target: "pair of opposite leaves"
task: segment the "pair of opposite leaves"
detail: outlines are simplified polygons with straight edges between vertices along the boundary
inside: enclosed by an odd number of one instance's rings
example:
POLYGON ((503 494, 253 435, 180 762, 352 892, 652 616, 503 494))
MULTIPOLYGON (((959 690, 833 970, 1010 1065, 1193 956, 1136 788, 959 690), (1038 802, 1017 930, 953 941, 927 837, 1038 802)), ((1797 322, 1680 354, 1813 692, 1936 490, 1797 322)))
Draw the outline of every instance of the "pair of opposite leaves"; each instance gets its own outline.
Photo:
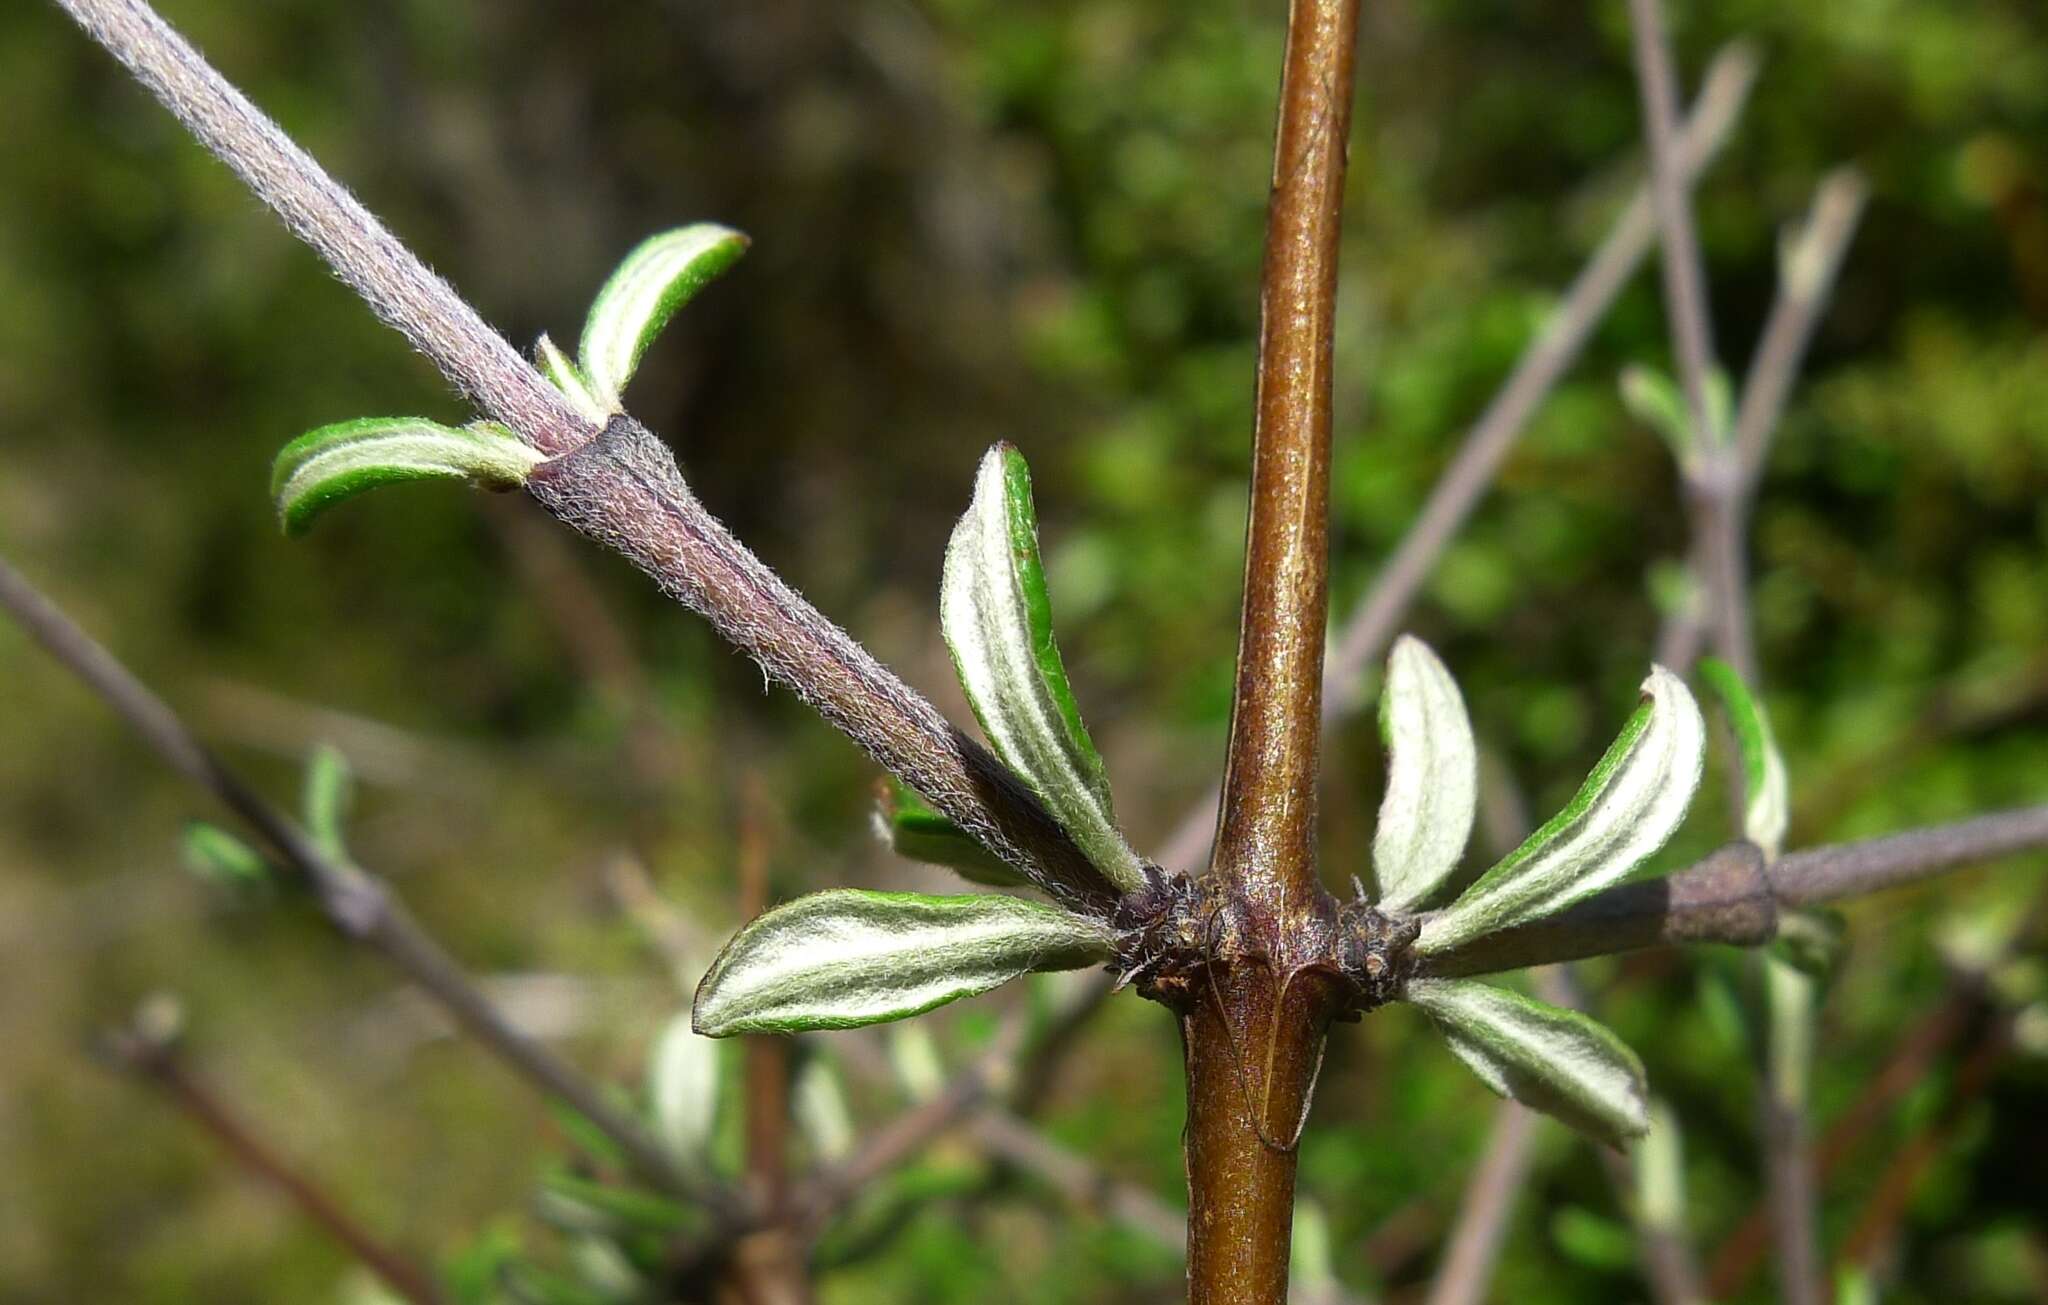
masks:
MULTIPOLYGON (((833 889, 769 910, 734 937, 709 970, 695 1000, 695 1027, 710 1036, 846 1027, 905 1017, 1032 973, 1108 962, 1115 941, 1105 921, 1032 900, 989 894, 943 897, 833 889)), ((1104 765, 1084 726, 1053 637, 1027 466, 1016 449, 999 444, 982 459, 972 503, 948 545, 941 595, 942 626, 969 701, 997 755, 1032 788, 1106 880, 1127 893, 1143 884, 1143 863, 1117 827, 1104 765)), ((1643 684, 1644 701, 1568 806, 1442 910, 1426 916, 1415 948, 1426 956, 1550 915, 1621 880, 1662 846, 1684 817, 1699 776, 1705 734, 1697 707, 1680 679, 1658 666, 1643 684)), ((1373 853, 1381 910, 1409 915, 1427 901, 1461 860, 1473 824, 1477 752, 1457 685, 1425 644, 1403 636, 1390 654, 1379 719, 1391 758, 1373 853)), ((1648 1118, 1641 1063, 1613 1034, 1592 1020, 1474 980, 1415 980, 1402 995, 1432 1014, 1457 1053, 1492 1087, 1610 1141, 1641 1134, 1648 1118)), ((279 453, 272 489, 286 531, 299 534, 327 507, 375 485, 425 477, 462 477, 495 489, 518 487, 542 457, 502 425, 484 420, 459 429, 404 417, 339 423, 306 434, 279 453)), ((595 300, 574 362, 543 337, 536 349, 544 370, 577 410, 597 425, 622 410, 620 395, 650 343, 677 309, 744 252, 744 236, 700 224, 654 237, 632 251, 595 300)), ((982 882, 1026 882, 910 791, 899 789, 883 813, 884 830, 905 854, 955 865, 982 882)))

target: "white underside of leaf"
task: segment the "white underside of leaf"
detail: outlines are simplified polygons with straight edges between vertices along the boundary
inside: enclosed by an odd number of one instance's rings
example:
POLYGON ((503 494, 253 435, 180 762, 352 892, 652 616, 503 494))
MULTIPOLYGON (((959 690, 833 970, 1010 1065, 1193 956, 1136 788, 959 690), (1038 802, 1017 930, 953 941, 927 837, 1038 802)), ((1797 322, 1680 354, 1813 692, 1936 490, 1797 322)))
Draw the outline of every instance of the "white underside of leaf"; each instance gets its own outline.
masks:
POLYGON ((1653 668, 1642 689, 1650 707, 1647 722, 1620 761, 1604 776, 1588 780, 1598 788, 1574 798, 1575 816, 1547 825, 1507 859, 1479 879, 1448 908, 1426 921, 1415 948, 1421 955, 1444 951, 1486 934, 1543 918, 1618 882, 1664 845, 1682 822, 1699 781, 1704 749, 1704 725, 1698 707, 1682 681, 1661 666, 1653 668))
POLYGON ((1468 715, 1455 681, 1431 649, 1414 637, 1403 635, 1392 648, 1382 695, 1381 723, 1389 754, 1386 788, 1375 834, 1373 853, 1381 909, 1406 912, 1425 899, 1459 863, 1471 831, 1476 806, 1477 753, 1468 715))
POLYGON ((1538 1002, 1509 990, 1470 980, 1418 980, 1409 982, 1405 995, 1437 1021, 1453 1051, 1494 1091, 1552 1115, 1599 1140, 1617 1145, 1643 1133, 1648 1126, 1646 1081, 1639 1058, 1609 1030, 1582 1014, 1538 1002))
POLYGON ((697 989, 695 1027, 709 1036, 851 1027, 905 1017, 994 987, 1031 971, 1092 966, 1109 958, 1109 937, 1101 924, 1048 905, 995 895, 946 897, 836 890, 809 895, 765 913, 729 942, 697 989))
POLYGON ((1099 764, 1072 735, 1034 656, 1032 627, 1010 537, 1003 445, 987 453, 978 470, 973 500, 951 536, 942 573, 941 623, 965 692, 991 744, 1006 763, 1028 783, 1090 859, 1117 887, 1134 892, 1143 882, 1142 862, 1120 833, 1099 764))
POLYGON ((726 258, 733 244, 745 238, 730 228, 704 222, 648 239, 627 256, 594 300, 579 348, 583 374, 597 403, 618 411, 621 395, 659 322, 655 319, 673 284, 705 260, 726 258))

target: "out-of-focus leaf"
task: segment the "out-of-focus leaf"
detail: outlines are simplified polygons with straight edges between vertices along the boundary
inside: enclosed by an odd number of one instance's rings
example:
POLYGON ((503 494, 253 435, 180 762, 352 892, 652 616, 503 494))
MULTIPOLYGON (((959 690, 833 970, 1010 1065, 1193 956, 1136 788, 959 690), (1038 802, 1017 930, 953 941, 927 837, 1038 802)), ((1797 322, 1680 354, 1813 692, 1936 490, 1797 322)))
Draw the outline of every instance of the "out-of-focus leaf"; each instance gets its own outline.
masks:
POLYGON ((1739 748, 1745 791, 1744 834, 1764 851, 1767 860, 1775 860, 1780 853, 1789 819, 1788 775, 1765 712, 1735 669, 1719 659, 1707 658, 1700 663, 1700 673, 1719 698, 1739 748))
POLYGON ((268 861, 245 841, 215 825, 202 821, 190 821, 184 828, 180 841, 181 860, 187 869, 208 882, 234 890, 246 890, 270 883, 272 871, 268 861))
POLYGON ((694 1032, 688 1009, 670 1019, 654 1043, 647 1068, 647 1088, 656 1131, 677 1161, 692 1167, 703 1167, 717 1113, 721 1052, 718 1043, 694 1032))
POLYGON ((303 780, 302 815, 308 835, 324 856, 337 863, 347 863, 346 825, 353 807, 354 789, 353 771, 345 756, 333 746, 323 743, 315 748, 308 760, 303 780))

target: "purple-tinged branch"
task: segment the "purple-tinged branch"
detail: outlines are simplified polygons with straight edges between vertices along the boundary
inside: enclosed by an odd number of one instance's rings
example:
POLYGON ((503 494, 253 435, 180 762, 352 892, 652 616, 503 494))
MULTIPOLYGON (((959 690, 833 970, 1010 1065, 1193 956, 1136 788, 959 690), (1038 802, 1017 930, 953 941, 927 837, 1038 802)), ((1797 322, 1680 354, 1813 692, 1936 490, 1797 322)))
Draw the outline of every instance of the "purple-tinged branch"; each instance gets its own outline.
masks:
POLYGON ((614 426, 606 439, 461 299, 140 0, 58 0, 86 31, 124 63, 211 151, 223 160, 367 301, 485 411, 553 458, 529 484, 536 498, 581 531, 625 554, 843 731, 889 771, 930 798, 944 813, 1069 906, 1107 914, 1118 895, 1032 796, 998 763, 748 552, 689 492, 665 447, 634 422, 614 426))

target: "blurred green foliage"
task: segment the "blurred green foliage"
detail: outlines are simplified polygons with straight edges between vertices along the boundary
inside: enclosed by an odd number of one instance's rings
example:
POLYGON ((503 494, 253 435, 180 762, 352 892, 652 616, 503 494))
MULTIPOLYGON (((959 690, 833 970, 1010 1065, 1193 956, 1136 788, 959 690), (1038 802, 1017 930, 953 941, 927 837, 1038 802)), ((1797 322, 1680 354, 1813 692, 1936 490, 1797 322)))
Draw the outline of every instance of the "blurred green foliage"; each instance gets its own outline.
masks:
MULTIPOLYGON (((633 410, 673 442, 698 492, 792 580, 964 721, 935 629, 939 555, 985 445, 1008 437, 1032 458, 1063 648, 1139 845, 1159 839, 1218 763, 1234 645, 1262 215, 1283 5, 1218 0, 851 0, 803 5, 177 2, 168 15, 518 343, 572 332, 615 258, 651 230, 711 218, 751 234, 750 258, 678 319, 634 382, 633 410)), ((522 504, 420 488, 350 505, 303 544, 280 540, 263 493, 273 449, 314 424, 378 412, 467 417, 430 374, 50 5, 1 11, 0 546, 285 800, 314 741, 340 744, 364 782, 353 845, 480 974, 574 976, 576 1059, 624 1084, 681 996, 606 885, 628 847, 708 942, 733 924, 737 791, 756 776, 772 797, 777 889, 918 882, 866 835, 869 766, 623 566, 540 529, 522 504), (566 556, 626 637, 562 613, 566 556)), ((1791 767, 1795 846, 2042 799, 2048 755, 2048 20, 2032 0, 1729 3, 1672 12, 1683 69, 1744 34, 1766 58, 1751 108, 1697 197, 1724 360, 1739 377, 1773 292, 1775 234, 1837 163, 1864 169, 1874 198, 1773 453, 1752 542, 1765 694, 1791 767)), ((4 623, 0 632, 0 1300, 330 1300, 347 1270, 335 1250, 149 1098, 80 1054, 88 1034, 164 985, 185 997, 205 1068, 381 1230, 437 1255, 549 1236, 531 1214, 535 1176, 569 1144, 519 1084, 421 1024, 384 972, 298 906, 239 910, 177 870, 180 828, 209 811, 4 623)), ((1603 230, 1640 156, 1623 6, 1404 0, 1367 5, 1340 314, 1335 570, 1340 615, 1404 531, 1439 469, 1603 230)), ((1615 394, 1625 364, 1669 365, 1654 276, 1640 275, 1540 416, 1411 618, 1460 677, 1481 737, 1542 808, 1564 797, 1625 712, 1657 633, 1651 583, 1684 548, 1670 459, 1615 394)), ((1844 1246, 1893 1154, 1947 1120, 1876 1274, 1893 1301, 2036 1300, 2043 1290, 2041 1061, 2013 1057, 1969 1097, 1943 1055, 1825 1181, 1825 1236, 1844 1246)), ((1327 1214, 1336 1273, 1356 1289, 1422 1282, 1492 1115, 1491 1098, 1399 1011, 1333 1046, 1301 1173, 1327 1214)), ((957 1140, 905 1177, 936 1191, 878 1256, 828 1278, 828 1300, 1169 1300, 1174 1257, 1015 1178, 991 1186, 957 1140)), ((1759 1198, 1740 959, 1706 952, 1585 966, 1598 1011, 1638 1048, 1684 1124, 1694 1235, 1711 1249, 1759 1198)), ((2039 856, 1852 907, 1848 954, 1823 1010, 1817 1116, 1837 1118, 1950 987, 1940 942, 2022 917, 2038 895, 2039 856)), ((1178 1045, 1158 1010, 1118 1003, 1063 1072, 1044 1117, 1053 1136, 1178 1201, 1178 1045)), ((1531 1303, 1630 1295, 1636 1270, 1596 1157, 1546 1125, 1497 1286, 1531 1303)), ((1378 741, 1363 718, 1330 738, 1329 872, 1364 864, 1378 788, 1378 741)), ((1674 859, 1718 840, 1720 797, 1708 792, 1674 859)))

